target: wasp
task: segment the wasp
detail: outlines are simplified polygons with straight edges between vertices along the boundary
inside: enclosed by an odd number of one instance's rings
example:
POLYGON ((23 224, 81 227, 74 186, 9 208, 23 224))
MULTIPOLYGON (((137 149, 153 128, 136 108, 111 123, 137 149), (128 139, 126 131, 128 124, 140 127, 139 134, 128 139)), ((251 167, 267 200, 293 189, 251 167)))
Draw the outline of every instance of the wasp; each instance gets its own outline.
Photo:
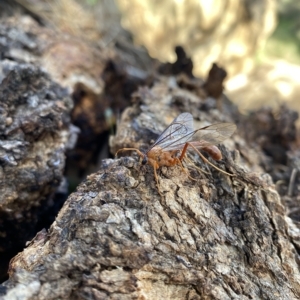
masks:
POLYGON ((228 175, 233 176, 233 174, 228 173, 220 169, 210 162, 201 154, 200 150, 205 152, 213 159, 217 161, 222 159, 222 154, 220 150, 216 145, 220 143, 231 136, 236 129, 236 125, 232 123, 217 123, 194 130, 193 117, 189 112, 184 112, 175 118, 168 127, 164 130, 153 144, 149 148, 145 153, 136 148, 125 148, 119 149, 116 153, 116 157, 120 151, 136 151, 138 155, 142 158, 142 165, 146 165, 147 163, 153 167, 154 171, 154 176, 159 189, 159 184, 157 170, 160 167, 165 166, 169 167, 179 165, 185 170, 182 163, 187 151, 191 149, 195 150, 204 161, 219 171, 228 175))

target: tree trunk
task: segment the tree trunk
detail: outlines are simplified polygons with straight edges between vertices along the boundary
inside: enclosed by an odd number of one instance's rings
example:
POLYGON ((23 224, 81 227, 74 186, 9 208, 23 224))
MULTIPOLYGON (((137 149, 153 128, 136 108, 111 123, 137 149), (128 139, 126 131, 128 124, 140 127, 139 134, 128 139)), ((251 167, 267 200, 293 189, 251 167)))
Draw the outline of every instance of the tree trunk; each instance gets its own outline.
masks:
MULTIPOLYGON (((147 68, 141 70, 116 54, 121 48, 109 55, 78 41, 63 40, 55 43, 54 33, 41 31, 34 26, 35 33, 42 39, 30 40, 22 35, 2 51, 11 59, 5 66, 12 72, 5 73, 0 88, 2 111, 1 126, 2 188, 1 209, 15 217, 26 219, 29 215, 22 215, 26 206, 41 205, 43 197, 51 197, 62 177, 63 155, 68 143, 70 102, 59 85, 52 82, 46 73, 35 66, 17 62, 15 68, 11 68, 11 61, 25 57, 35 64, 44 66, 53 77, 69 89, 75 85, 73 99, 78 100, 72 113, 73 120, 87 120, 83 127, 92 119, 106 125, 102 118, 109 102, 101 100, 114 99, 115 108, 124 108, 132 91, 141 86, 132 96, 132 105, 123 112, 115 135, 110 141, 111 153, 128 146, 145 151, 172 120, 182 112, 193 114, 196 128, 219 122, 234 122, 238 127, 237 132, 220 147, 224 159, 217 162, 206 156, 209 161, 232 176, 222 173, 203 161, 195 151, 190 151, 184 163, 185 172, 180 165, 158 168, 158 187, 155 180, 153 167, 141 165, 139 156, 133 151, 120 158, 104 160, 98 171, 89 175, 69 197, 49 230, 41 230, 24 250, 11 260, 8 280, 0 286, 1 299, 233 299, 300 299, 298 204, 300 187, 299 168, 300 154, 297 150, 296 114, 284 107, 276 114, 270 110, 263 109, 247 116, 240 115, 236 107, 221 94, 223 80, 226 73, 215 65, 206 82, 191 76, 192 63, 185 55, 179 55, 175 66, 165 65, 164 77, 156 73, 148 77, 147 71, 155 64, 149 58, 147 68), (81 70, 90 86, 83 86, 81 81, 72 75, 81 70), (102 56, 101 64, 84 73, 84 66, 92 66, 102 56), (90 49, 91 56, 82 56, 81 49, 90 49), (178 66, 186 66, 185 74, 178 74, 178 66), (37 56, 25 56, 29 48, 37 56), (74 54, 73 60, 67 61, 69 52, 74 54), (42 40, 47 47, 37 47, 42 40), (40 185, 30 185, 37 180, 40 185), (99 109, 98 103, 103 104, 103 109, 99 109), (6 191, 13 185, 13 192, 6 191), (130 85, 130 92, 124 91, 130 85), (175 72, 176 76, 165 71, 175 72), (22 166, 30 165, 29 170, 22 166)), ((90 122, 87 127, 97 131, 97 122, 90 122)), ((9 241, 6 230, 1 233, 9 241)))
MULTIPOLYGON (((299 262, 293 236, 298 229, 286 215, 283 205, 270 176, 248 172, 252 168, 243 156, 239 158, 236 148, 246 152, 249 146, 242 137, 243 133, 238 129, 236 134, 222 146, 223 160, 216 165, 236 176, 228 176, 203 163, 193 151, 186 165, 193 180, 178 166, 161 168, 158 173, 160 195, 155 184, 152 167, 148 165, 142 168, 136 155, 103 161, 103 167, 96 173, 89 176, 68 199, 48 233, 40 232, 27 248, 12 260, 10 267, 10 280, 5 284, 8 288, 5 300, 26 293, 25 299, 230 299, 296 299, 300 297, 299 262), (207 173, 199 171, 196 166, 202 169, 207 173)), ((121 147, 145 145, 177 115, 183 111, 190 111, 196 119, 196 128, 203 124, 230 121, 239 115, 229 102, 223 102, 223 114, 215 107, 202 112, 197 108, 210 98, 202 99, 190 90, 180 88, 169 78, 162 78, 151 88, 141 88, 135 96, 136 104, 124 112, 116 135, 111 142, 113 151, 121 147)), ((261 152, 256 156, 261 159, 265 155, 261 152)))

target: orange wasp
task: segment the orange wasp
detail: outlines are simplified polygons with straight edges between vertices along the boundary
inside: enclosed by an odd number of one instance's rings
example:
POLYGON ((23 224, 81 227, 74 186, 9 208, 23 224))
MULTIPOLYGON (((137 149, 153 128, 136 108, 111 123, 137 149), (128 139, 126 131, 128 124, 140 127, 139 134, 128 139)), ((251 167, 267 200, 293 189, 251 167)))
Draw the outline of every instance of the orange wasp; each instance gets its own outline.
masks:
POLYGON ((142 159, 142 164, 144 165, 148 163, 153 167, 155 179, 158 186, 159 186, 158 181, 157 169, 162 166, 166 166, 170 167, 178 164, 184 169, 182 163, 188 148, 193 148, 205 162, 209 164, 219 171, 228 175, 233 176, 233 174, 228 173, 220 169, 211 163, 201 154, 199 150, 206 151, 214 160, 218 160, 222 159, 222 154, 218 147, 215 145, 220 143, 231 136, 236 129, 236 125, 232 123, 219 123, 207 126, 194 130, 193 123, 193 116, 189 113, 185 112, 176 117, 172 122, 161 134, 153 145, 144 153, 136 148, 124 148, 117 151, 116 156, 121 151, 128 151, 132 150, 137 152, 142 159))

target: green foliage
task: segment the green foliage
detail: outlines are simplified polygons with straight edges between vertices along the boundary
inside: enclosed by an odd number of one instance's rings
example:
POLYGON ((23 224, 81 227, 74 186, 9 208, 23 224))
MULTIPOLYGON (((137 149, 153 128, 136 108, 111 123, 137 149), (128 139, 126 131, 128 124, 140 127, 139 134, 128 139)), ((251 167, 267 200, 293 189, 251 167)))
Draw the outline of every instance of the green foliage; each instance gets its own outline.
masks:
POLYGON ((292 63, 300 63, 300 21, 299 17, 300 13, 300 2, 298 6, 293 5, 293 7, 286 7, 292 3, 287 2, 284 7, 279 14, 278 23, 277 27, 273 34, 268 41, 266 45, 265 51, 265 55, 269 56, 273 56, 284 59, 292 63))

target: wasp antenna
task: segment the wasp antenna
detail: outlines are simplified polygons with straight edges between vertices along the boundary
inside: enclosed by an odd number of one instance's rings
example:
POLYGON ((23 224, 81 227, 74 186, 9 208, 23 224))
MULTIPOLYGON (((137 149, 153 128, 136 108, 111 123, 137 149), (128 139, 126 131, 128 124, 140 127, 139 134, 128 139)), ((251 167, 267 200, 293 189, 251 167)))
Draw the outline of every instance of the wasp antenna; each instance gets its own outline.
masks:
POLYGON ((120 149, 116 152, 115 157, 117 157, 118 153, 122 151, 136 151, 140 157, 144 157, 144 155, 139 149, 135 148, 123 148, 121 149, 120 149))

